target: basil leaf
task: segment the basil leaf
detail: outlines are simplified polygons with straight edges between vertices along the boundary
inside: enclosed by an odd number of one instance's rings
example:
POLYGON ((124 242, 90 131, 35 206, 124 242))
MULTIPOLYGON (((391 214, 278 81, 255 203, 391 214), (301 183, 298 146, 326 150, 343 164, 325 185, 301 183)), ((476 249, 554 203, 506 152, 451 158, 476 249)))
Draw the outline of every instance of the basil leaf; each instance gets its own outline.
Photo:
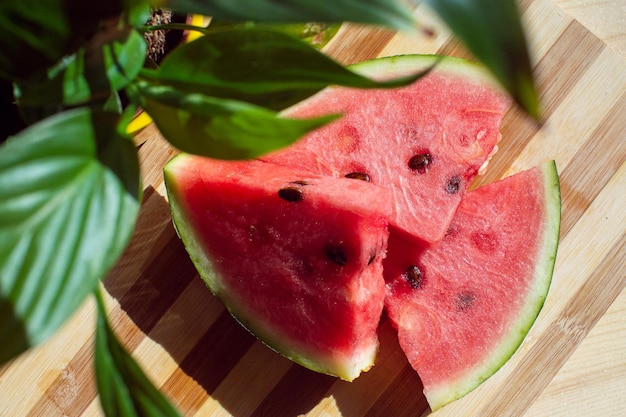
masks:
POLYGON ((426 0, 427 4, 432 7, 455 34, 482 63, 486 65, 518 104, 533 117, 539 118, 539 100, 532 73, 532 69, 525 36, 518 9, 515 0, 501 0, 497 1, 479 0, 426 0))
POLYGON ((222 19, 263 21, 268 22, 308 22, 312 21, 329 22, 335 22, 348 21, 382 25, 401 30, 412 30, 415 24, 409 9, 399 0, 344 0, 324 1, 298 0, 216 0, 212 1, 196 0, 161 0, 156 2, 163 7, 173 9, 181 12, 206 15, 222 19))
POLYGON ((138 161, 133 141, 116 133, 118 115, 97 113, 81 108, 57 115, 34 125, 8 140, 0 148, 0 341, 0 363, 45 340, 74 312, 118 258, 130 238, 139 208, 140 189, 138 161))
POLYGON ((63 56, 73 53, 97 28, 100 21, 119 15, 123 9, 123 5, 128 0, 92 0, 88 2, 80 0, 1 0, 0 8, 0 76, 9 79, 27 79, 34 75, 42 72, 59 61, 63 56))
POLYGON ((171 87, 154 85, 143 82, 137 84, 137 92, 142 107, 152 118, 160 131, 168 141, 182 151, 222 159, 248 159, 288 145, 306 133, 333 120, 337 116, 329 116, 312 119, 293 119, 283 118, 277 113, 255 105, 238 101, 207 96, 199 93, 182 92, 171 87))
POLYGON ((423 73, 391 80, 375 81, 347 69, 311 46, 285 33, 263 29, 251 28, 230 30, 210 33, 173 51, 161 64, 158 70, 142 70, 142 77, 186 91, 250 102, 275 110, 280 110, 300 101, 327 86, 334 84, 360 88, 389 88, 408 84, 419 78, 423 73))
POLYGON ((96 379, 102 408, 106 416, 115 417, 170 417, 181 416, 178 412, 148 378, 137 363, 117 339, 107 320, 105 307, 100 293, 96 291, 97 309, 98 313, 97 320, 95 346, 95 365, 96 379))
POLYGON ((98 105, 102 108, 117 109, 118 106, 107 107, 116 100, 117 92, 135 79, 143 65, 147 48, 146 42, 141 34, 127 26, 111 26, 107 30, 103 30, 76 53, 67 57, 49 71, 47 77, 37 80, 17 82, 17 101, 22 111, 31 123, 58 112, 60 108, 89 103, 93 106, 98 105))

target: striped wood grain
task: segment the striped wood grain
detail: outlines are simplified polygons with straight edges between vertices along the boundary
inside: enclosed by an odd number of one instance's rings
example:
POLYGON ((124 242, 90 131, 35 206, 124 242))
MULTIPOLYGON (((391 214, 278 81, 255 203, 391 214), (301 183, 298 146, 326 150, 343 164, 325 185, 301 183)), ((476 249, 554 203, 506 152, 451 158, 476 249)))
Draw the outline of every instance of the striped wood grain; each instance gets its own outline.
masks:
MULTIPOLYGON (((576 401, 576 372, 570 371, 560 379, 561 369, 579 369, 588 357, 573 354, 599 319, 603 327, 597 331, 609 347, 618 342, 606 336, 612 330, 624 335, 624 320, 601 318, 626 285, 626 76, 626 58, 618 49, 624 32, 607 42, 563 10, 581 10, 568 2, 547 0, 526 0, 521 3, 544 109, 543 125, 530 121, 515 107, 505 117, 500 151, 493 159, 488 172, 476 185, 487 183, 547 159, 556 159, 561 179, 563 210, 561 240, 552 289, 539 319, 519 351, 504 368, 468 396, 432 414, 438 416, 492 416, 543 415, 561 391, 567 391, 571 401, 576 401)), ((416 416, 429 413, 417 375, 409 368, 388 322, 381 324, 381 348, 377 366, 351 384, 316 374, 293 364, 263 346, 237 324, 201 283, 171 225, 160 169, 175 153, 151 126, 142 132, 140 151, 145 189, 141 214, 133 240, 121 260, 103 283, 111 320, 117 334, 155 382, 187 416, 392 416, 416 416)), ((90 299, 59 333, 46 343, 0 368, 0 416, 101 416, 93 376, 94 305, 90 299)), ((470 56, 428 10, 421 6, 414 10, 424 30, 412 36, 347 24, 327 47, 327 52, 345 64, 377 56, 404 53, 443 53, 466 57, 470 56)), ((599 366, 607 382, 626 377, 623 367, 599 366)), ((616 389, 599 382, 591 385, 598 393, 616 389)), ((577 405, 559 405, 563 415, 577 411, 577 405)), ((612 405, 626 407, 626 400, 613 400, 612 405)), ((626 367, 623 354, 616 359, 626 367)), ((595 356, 596 349, 581 350, 595 356)), ((601 7, 590 1, 594 11, 601 7)), ((611 309, 624 312, 618 304, 611 309)))

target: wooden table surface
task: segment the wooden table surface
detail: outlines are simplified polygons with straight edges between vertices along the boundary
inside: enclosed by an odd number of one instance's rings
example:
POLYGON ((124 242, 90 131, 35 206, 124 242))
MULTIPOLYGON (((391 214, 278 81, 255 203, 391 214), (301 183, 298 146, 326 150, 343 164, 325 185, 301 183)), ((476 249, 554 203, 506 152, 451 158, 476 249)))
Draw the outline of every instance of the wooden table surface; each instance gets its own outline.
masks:
MULTIPOLYGON (((622 0, 523 0, 520 4, 527 29, 545 114, 545 124, 539 127, 514 108, 505 115, 501 145, 482 184, 549 159, 556 159, 561 179, 563 206, 561 239, 551 291, 536 324, 514 357, 495 375, 467 396, 430 415, 435 416, 626 416, 626 126, 626 2, 622 0)), ((174 154, 151 125, 139 135, 145 194, 135 236, 121 260, 103 283, 114 331, 151 377, 186 416, 418 416, 429 413, 417 376, 408 366, 387 323, 381 326, 381 349, 377 366, 350 384, 304 370, 266 348, 238 326, 202 284, 172 228, 163 185, 161 168, 174 154)), ((90 299, 49 342, 28 352, 0 369, 0 416, 101 416, 93 378, 94 302, 90 299)), ((424 26, 435 29, 435 37, 398 35, 383 30, 345 25, 326 51, 346 64, 377 56, 404 53, 441 53, 469 56, 423 5, 414 11, 424 26)))

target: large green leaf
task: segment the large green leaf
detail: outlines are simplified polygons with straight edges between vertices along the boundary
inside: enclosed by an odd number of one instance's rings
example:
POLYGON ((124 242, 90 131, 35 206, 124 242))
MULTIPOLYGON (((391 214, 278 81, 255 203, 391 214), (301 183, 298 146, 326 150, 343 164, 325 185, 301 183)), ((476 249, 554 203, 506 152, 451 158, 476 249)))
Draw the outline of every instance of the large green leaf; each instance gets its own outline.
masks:
POLYGON ((137 363, 117 339, 106 318, 106 312, 101 295, 97 291, 96 296, 98 309, 95 346, 95 361, 96 379, 102 408, 106 416, 113 417, 175 417, 181 415, 159 391, 148 378, 137 363))
POLYGON ((82 0, 1 0, 0 5, 0 77, 11 79, 25 79, 54 65, 65 55, 74 52, 91 35, 95 32, 100 21, 118 15, 123 9, 125 3, 131 0, 92 0, 87 2, 82 0))
POLYGON ((225 19, 276 22, 309 22, 313 21, 328 22, 350 21, 363 23, 383 25, 402 30, 411 30, 415 25, 409 10, 401 0, 335 0, 331 1, 315 0, 210 0, 153 0, 153 3, 182 12, 200 14, 225 19))
POLYGON ((130 238, 139 207, 140 185, 138 162, 133 141, 116 133, 118 114, 91 113, 86 107, 63 113, 36 124, 13 137, 0 147, 0 341, 0 364, 24 350, 45 340, 73 313, 117 259, 130 238))
POLYGON ((335 84, 353 87, 368 88, 396 87, 413 82, 425 73, 378 82, 352 72, 311 46, 285 33, 263 29, 250 28, 228 30, 211 33, 173 51, 161 64, 159 69, 142 71, 142 76, 159 83, 174 86, 181 91, 198 92, 208 95, 245 101, 276 110, 280 110, 305 98, 327 86, 335 84))
POLYGON ((539 101, 532 74, 532 68, 525 35, 518 8, 515 0, 424 0, 432 7, 473 54, 488 67, 520 106, 535 118, 539 117, 539 101))
POLYGON ((259 106, 239 101, 213 97, 197 93, 182 92, 169 86, 152 85, 146 82, 136 84, 138 97, 144 110, 150 115, 165 138, 182 151, 223 159, 248 159, 288 145, 309 131, 327 123, 336 117, 330 116, 312 119, 291 119, 282 117, 277 113, 259 106))

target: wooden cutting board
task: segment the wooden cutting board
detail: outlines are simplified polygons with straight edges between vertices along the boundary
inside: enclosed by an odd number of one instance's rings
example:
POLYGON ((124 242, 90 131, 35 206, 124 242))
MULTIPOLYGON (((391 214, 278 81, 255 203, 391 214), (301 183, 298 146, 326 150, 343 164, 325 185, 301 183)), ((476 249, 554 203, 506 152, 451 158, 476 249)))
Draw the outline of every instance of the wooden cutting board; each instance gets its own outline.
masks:
MULTIPOLYGON (((560 173, 563 205, 561 239, 552 288, 542 313, 518 352, 498 373, 469 395, 431 415, 436 416, 615 416, 626 411, 626 291, 626 85, 626 13, 622 0, 603 1, 525 0, 521 2, 546 118, 540 127, 514 108, 505 116, 500 152, 494 157, 483 183, 555 158, 560 173)), ((144 201, 135 236, 121 260, 103 283, 111 320, 117 335, 154 380, 186 416, 418 416, 429 413, 417 375, 408 366, 387 323, 381 326, 381 350, 377 366, 351 384, 302 369, 269 350, 238 326, 200 281, 171 225, 161 169, 175 153, 150 126, 138 136, 145 188, 144 201)), ((0 368, 0 416, 101 416, 93 378, 92 352, 95 314, 93 300, 89 300, 58 334, 46 343, 0 368)), ((378 29, 345 25, 326 51, 344 64, 383 55, 436 52, 468 57, 467 53, 423 6, 414 11, 420 22, 436 35, 405 36, 378 29)))

